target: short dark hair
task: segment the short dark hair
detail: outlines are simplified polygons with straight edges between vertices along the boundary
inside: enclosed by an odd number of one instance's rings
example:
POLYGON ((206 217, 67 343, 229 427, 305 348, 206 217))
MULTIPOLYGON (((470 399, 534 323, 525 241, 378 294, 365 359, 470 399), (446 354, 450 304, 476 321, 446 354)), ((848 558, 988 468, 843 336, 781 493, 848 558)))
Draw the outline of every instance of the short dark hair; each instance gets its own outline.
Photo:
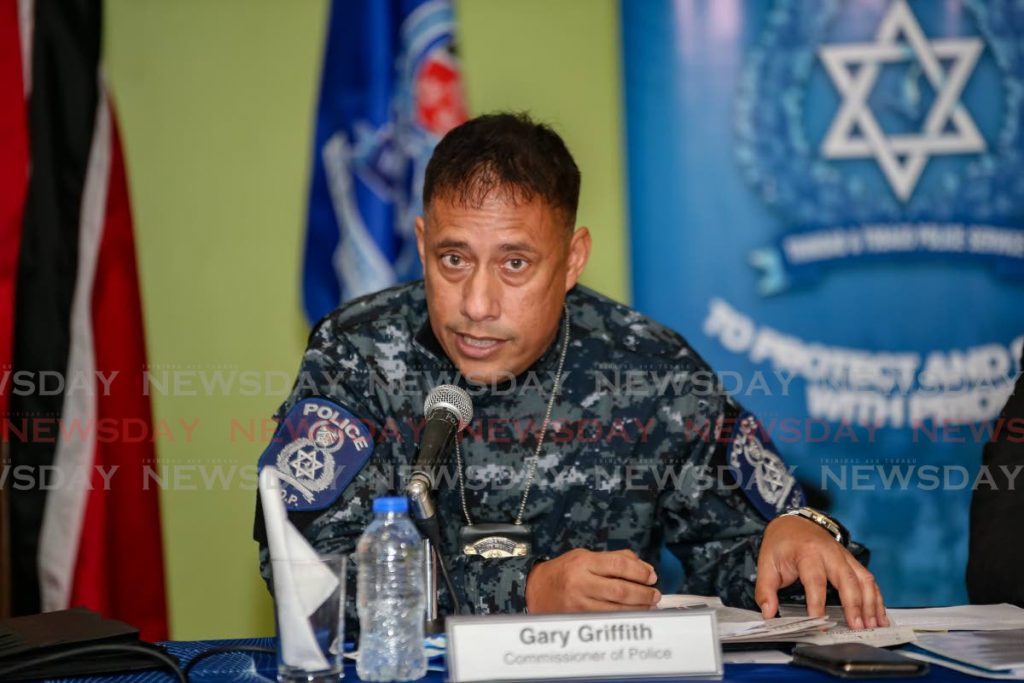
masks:
POLYGON ((428 212, 432 201, 442 199, 460 206, 478 208, 493 192, 512 203, 529 202, 538 197, 561 214, 570 231, 575 227, 580 185, 579 169, 561 137, 549 126, 534 122, 527 113, 499 112, 476 117, 451 130, 437 145, 426 168, 423 192, 424 207, 428 212))

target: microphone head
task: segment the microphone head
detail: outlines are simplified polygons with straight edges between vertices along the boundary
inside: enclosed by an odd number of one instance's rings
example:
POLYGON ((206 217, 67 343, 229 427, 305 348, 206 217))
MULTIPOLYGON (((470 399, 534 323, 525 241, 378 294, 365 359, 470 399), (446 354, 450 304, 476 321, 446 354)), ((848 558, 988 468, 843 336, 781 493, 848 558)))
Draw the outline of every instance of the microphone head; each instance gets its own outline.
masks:
POLYGON ((463 430, 473 419, 473 408, 471 399, 467 392, 457 386, 445 384, 434 388, 427 396, 424 403, 424 415, 429 418, 433 411, 440 408, 449 410, 458 416, 458 431, 463 430))

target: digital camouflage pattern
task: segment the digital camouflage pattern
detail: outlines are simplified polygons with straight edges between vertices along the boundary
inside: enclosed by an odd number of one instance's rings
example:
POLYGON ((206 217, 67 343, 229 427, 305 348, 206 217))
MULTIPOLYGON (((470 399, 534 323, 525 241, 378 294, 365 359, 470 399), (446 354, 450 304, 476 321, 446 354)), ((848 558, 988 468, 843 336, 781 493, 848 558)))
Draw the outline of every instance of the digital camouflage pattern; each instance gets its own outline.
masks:
MULTIPOLYGON (((526 558, 489 559, 463 555, 457 546, 458 529, 464 524, 453 457, 435 493, 452 579, 464 607, 475 613, 523 611, 526 577, 533 563, 580 547, 600 551, 629 548, 654 565, 663 543, 679 558, 684 569, 682 592, 721 596, 727 603, 752 608, 757 554, 766 522, 779 511, 803 503, 803 494, 753 417, 723 393, 711 370, 678 333, 579 285, 566 296, 571 338, 563 379, 523 520, 534 532, 534 553, 526 558)), ((496 386, 468 385, 442 350, 429 325, 422 281, 382 291, 350 302, 323 319, 312 332, 293 391, 275 415, 279 422, 303 398, 322 395, 365 421, 377 444, 370 460, 324 512, 291 513, 293 520, 320 553, 351 553, 372 516, 372 499, 401 490, 423 428, 423 400, 433 387, 449 382, 467 388, 474 401, 475 417, 460 439, 466 470, 467 505, 474 522, 513 522, 554 379, 563 333, 527 372, 496 386)), ((262 574, 269 579, 268 554, 256 514, 262 574)), ((450 604, 442 586, 441 608, 450 604)))

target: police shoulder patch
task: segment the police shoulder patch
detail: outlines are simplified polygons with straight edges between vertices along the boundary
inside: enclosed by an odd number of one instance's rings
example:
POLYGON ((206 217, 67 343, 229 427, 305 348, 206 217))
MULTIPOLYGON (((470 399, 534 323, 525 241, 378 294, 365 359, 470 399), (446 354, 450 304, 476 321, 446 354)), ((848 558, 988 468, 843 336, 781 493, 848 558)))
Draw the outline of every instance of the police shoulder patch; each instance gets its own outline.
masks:
POLYGON ((769 437, 755 416, 748 412, 742 412, 736 417, 726 456, 727 461, 742 484, 741 489, 750 503, 767 519, 772 519, 784 510, 802 505, 804 498, 801 487, 777 452, 769 437))
POLYGON ((368 460, 373 450, 373 443, 367 426, 341 406, 329 400, 317 397, 302 400, 293 407, 279 425, 271 442, 259 459, 259 468, 272 467, 278 471, 281 485, 281 494, 289 511, 318 511, 326 508, 336 500, 368 460))

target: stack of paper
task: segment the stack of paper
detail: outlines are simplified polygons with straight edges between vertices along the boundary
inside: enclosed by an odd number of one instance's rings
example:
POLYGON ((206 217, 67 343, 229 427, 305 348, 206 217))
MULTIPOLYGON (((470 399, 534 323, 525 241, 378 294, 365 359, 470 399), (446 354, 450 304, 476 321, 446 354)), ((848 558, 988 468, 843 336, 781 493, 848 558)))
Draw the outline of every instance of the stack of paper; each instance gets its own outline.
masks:
POLYGON ((837 625, 822 633, 814 635, 802 636, 794 641, 800 643, 823 645, 856 642, 877 647, 888 647, 916 642, 916 635, 913 629, 909 627, 897 626, 870 628, 854 630, 844 626, 837 625))
POLYGON ((906 655, 976 676, 994 679, 1024 680, 1024 629, 1004 630, 990 630, 966 632, 929 633, 921 635, 913 651, 902 651, 906 655))
POLYGON ((688 595, 665 595, 657 606, 661 609, 685 609, 705 607, 715 609, 721 643, 790 643, 833 644, 849 642, 859 642, 880 647, 890 646, 913 642, 916 636, 912 628, 899 626, 855 631, 840 625, 842 618, 834 619, 830 615, 815 618, 793 612, 770 620, 764 620, 759 612, 724 606, 719 598, 688 595))
POLYGON ((1004 603, 992 605, 967 605, 948 607, 913 609, 894 609, 888 610, 889 621, 902 626, 908 626, 919 632, 930 631, 995 631, 1017 629, 1024 629, 1024 609, 1004 603))
POLYGON ((764 620, 759 617, 756 621, 734 622, 719 622, 718 628, 721 642, 726 643, 771 642, 796 642, 803 637, 819 636, 834 624, 824 618, 796 617, 764 620))
MULTIPOLYGON (((919 633, 939 631, 988 631, 1018 629, 1024 628, 1024 609, 1013 605, 1003 603, 991 605, 965 605, 946 607, 903 609, 899 608, 887 609, 887 615, 892 626, 907 627, 919 633)), ((801 605, 783 605, 780 609, 781 616, 798 616, 806 613, 806 608, 801 605)), ((841 623, 845 620, 841 606, 827 606, 825 618, 841 623)))
MULTIPOLYGON (((712 608, 716 614, 722 644, 784 643, 832 644, 854 642, 883 647, 912 643, 912 647, 899 650, 909 656, 977 676, 993 679, 1024 680, 1024 609, 1008 604, 886 610, 891 627, 855 630, 846 627, 842 607, 828 606, 824 617, 814 618, 806 616, 806 607, 785 605, 780 609, 781 617, 764 620, 759 612, 724 606, 719 598, 689 595, 664 595, 658 605, 660 609, 712 608)), ((776 652, 745 652, 733 661, 772 663, 780 661, 776 652)))

